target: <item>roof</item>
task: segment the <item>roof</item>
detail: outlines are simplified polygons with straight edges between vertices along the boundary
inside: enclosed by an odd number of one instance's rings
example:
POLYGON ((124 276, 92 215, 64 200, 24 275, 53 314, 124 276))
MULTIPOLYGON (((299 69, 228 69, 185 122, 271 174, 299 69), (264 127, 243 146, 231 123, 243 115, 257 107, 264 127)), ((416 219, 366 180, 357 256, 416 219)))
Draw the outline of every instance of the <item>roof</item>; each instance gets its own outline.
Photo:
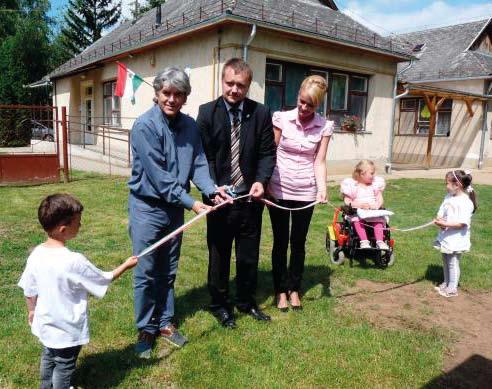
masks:
MULTIPOLYGON (((406 82, 431 80, 485 77, 492 75, 492 54, 469 50, 472 45, 491 23, 490 19, 461 24, 397 35, 402 39, 416 45, 425 44, 419 59, 406 71, 400 77, 400 81, 406 82)), ((408 65, 400 63, 399 70, 403 69, 408 65)))
POLYGON ((346 15, 331 8, 336 6, 333 1, 319 0, 168 0, 162 6, 162 24, 156 28, 156 10, 152 9, 135 21, 125 21, 112 31, 87 48, 81 53, 52 72, 49 76, 52 79, 80 71, 101 62, 149 45, 155 44, 167 38, 183 34, 212 25, 227 21, 242 23, 255 23, 260 27, 285 30, 294 34, 307 34, 312 37, 379 53, 393 57, 400 61, 411 59, 410 47, 405 47, 391 39, 380 36, 352 19, 346 15))
POLYGON ((473 93, 460 90, 441 88, 425 85, 417 85, 408 83, 404 85, 405 90, 409 90, 408 91, 410 95, 417 95, 419 96, 423 94, 432 96, 436 96, 454 99, 470 99, 484 101, 488 100, 488 96, 481 94, 473 93))

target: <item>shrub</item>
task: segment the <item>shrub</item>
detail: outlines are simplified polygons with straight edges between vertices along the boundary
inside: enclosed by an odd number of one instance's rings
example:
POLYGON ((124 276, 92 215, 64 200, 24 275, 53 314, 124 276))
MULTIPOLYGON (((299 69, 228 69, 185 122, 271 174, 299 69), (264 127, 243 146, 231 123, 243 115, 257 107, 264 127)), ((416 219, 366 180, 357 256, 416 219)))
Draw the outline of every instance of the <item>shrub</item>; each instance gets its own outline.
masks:
POLYGON ((30 111, 19 109, 12 109, 8 110, 0 110, 0 147, 18 147, 25 146, 30 144, 32 127, 30 115, 30 111))

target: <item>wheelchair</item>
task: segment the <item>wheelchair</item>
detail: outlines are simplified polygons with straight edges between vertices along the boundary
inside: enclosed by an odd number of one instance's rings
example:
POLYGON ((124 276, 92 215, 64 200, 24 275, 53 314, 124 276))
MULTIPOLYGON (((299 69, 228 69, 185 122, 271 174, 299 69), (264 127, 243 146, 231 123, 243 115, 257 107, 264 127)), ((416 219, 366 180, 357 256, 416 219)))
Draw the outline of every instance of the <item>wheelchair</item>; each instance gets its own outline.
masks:
POLYGON ((377 248, 373 228, 366 228, 367 234, 372 248, 360 248, 360 240, 351 220, 356 214, 356 209, 349 206, 343 206, 335 210, 332 221, 327 225, 326 238, 326 249, 332 264, 341 265, 349 258, 351 268, 353 265, 353 261, 356 260, 362 265, 366 265, 367 259, 371 259, 376 266, 383 269, 393 265, 395 260, 394 247, 395 242, 391 237, 389 225, 387 222, 384 231, 384 240, 389 247, 389 250, 384 250, 377 248))

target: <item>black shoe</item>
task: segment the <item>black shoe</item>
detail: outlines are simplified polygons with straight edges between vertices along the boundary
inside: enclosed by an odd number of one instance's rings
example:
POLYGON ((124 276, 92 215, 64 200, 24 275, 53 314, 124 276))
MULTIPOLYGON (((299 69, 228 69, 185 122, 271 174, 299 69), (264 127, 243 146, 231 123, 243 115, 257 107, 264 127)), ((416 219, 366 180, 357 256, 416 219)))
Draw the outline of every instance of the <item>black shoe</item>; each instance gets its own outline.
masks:
POLYGON ((221 308, 211 310, 211 312, 218 321, 223 327, 232 329, 236 328, 236 325, 234 315, 225 308, 221 307, 221 308))
POLYGON ((239 308, 238 309, 240 312, 245 313, 251 316, 256 320, 261 321, 270 321, 271 317, 262 312, 258 307, 250 307, 249 309, 239 308))

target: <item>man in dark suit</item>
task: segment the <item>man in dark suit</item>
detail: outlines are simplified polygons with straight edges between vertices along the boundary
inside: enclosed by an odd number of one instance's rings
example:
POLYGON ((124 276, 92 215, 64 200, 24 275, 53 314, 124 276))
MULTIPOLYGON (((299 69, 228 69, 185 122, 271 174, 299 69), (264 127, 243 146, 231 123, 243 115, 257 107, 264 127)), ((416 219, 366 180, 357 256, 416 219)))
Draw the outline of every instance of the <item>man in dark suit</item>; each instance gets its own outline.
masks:
POLYGON ((253 201, 247 199, 235 201, 231 206, 224 207, 207 216, 207 240, 209 252, 208 286, 211 297, 210 310, 224 327, 233 328, 236 326, 228 289, 232 244, 235 243, 236 265, 236 306, 239 311, 249 314, 257 320, 267 321, 271 318, 261 311, 256 302, 256 291, 263 204, 258 200, 262 197, 275 165, 275 146, 270 112, 266 107, 246 97, 252 80, 252 70, 242 59, 232 58, 224 64, 222 75, 222 96, 216 100, 200 106, 197 121, 201 131, 202 141, 212 178, 217 186, 232 185, 236 194, 250 194, 253 201))

